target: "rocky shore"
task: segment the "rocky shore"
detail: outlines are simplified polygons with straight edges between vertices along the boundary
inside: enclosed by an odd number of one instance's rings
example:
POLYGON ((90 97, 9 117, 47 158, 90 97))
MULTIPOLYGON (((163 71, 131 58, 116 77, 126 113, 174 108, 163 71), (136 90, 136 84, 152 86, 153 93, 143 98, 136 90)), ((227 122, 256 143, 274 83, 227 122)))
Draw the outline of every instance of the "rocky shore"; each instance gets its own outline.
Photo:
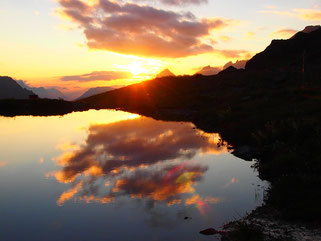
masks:
POLYGON ((251 241, 251 240, 256 241, 321 241, 321 229, 320 225, 291 221, 286 221, 280 218, 280 212, 270 207, 264 206, 256 209, 251 213, 240 220, 228 223, 224 227, 224 231, 221 240, 224 241, 240 241, 244 240, 251 241))

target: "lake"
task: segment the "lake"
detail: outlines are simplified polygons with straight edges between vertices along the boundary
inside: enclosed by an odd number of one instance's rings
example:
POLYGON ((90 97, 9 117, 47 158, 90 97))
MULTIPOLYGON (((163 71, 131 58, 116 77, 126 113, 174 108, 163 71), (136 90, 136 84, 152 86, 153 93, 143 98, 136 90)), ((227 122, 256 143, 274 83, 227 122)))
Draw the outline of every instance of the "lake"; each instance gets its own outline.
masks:
POLYGON ((26 240, 57 241, 86 240, 90 241, 111 240, 134 241, 167 240, 214 240, 218 237, 200 235, 199 231, 208 228, 221 229, 225 223, 238 219, 258 206, 262 204, 263 194, 269 185, 257 177, 258 173, 251 167, 255 162, 245 161, 232 155, 225 145, 217 145, 221 143, 219 134, 206 133, 187 122, 167 122, 119 111, 108 110, 77 112, 63 116, 43 117, 22 116, 13 118, 0 117, 0 241, 26 240))

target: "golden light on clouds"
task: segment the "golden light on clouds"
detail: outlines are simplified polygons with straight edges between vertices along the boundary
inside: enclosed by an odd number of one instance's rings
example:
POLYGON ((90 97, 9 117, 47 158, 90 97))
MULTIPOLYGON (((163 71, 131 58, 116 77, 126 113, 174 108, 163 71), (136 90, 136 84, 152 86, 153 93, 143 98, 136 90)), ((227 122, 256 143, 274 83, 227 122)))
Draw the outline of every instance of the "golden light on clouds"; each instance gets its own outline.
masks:
MULTIPOLYGON (((53 177, 59 182, 73 185, 68 190, 62 193, 57 202, 58 205, 62 205, 67 201, 71 199, 89 202, 109 203, 119 196, 128 196, 132 198, 145 199, 155 202, 164 203, 168 206, 181 203, 185 199, 184 195, 196 195, 195 186, 202 178, 208 168, 191 159, 198 153, 221 153, 226 152, 226 147, 218 145, 220 137, 216 134, 208 134, 194 128, 191 123, 184 123, 156 121, 150 118, 135 118, 108 124, 93 125, 89 128, 87 141, 76 148, 67 141, 65 145, 57 145, 64 153, 54 159, 61 169, 48 174, 47 177, 53 177), (98 184, 101 188, 93 190, 88 187, 98 184)), ((215 199, 199 198, 199 202, 214 204, 215 199)))
POLYGON ((136 76, 143 73, 148 73, 148 70, 143 67, 141 63, 135 62, 132 63, 127 66, 128 71, 132 73, 135 77, 136 76))
POLYGON ((282 28, 282 29, 277 30, 270 34, 273 38, 278 38, 287 39, 291 37, 298 32, 297 30, 289 29, 282 28))
POLYGON ((57 201, 57 205, 60 206, 62 205, 67 201, 73 198, 78 191, 82 188, 82 182, 77 183, 74 187, 73 187, 62 193, 57 201))
POLYGON ((319 9, 298 9, 300 8, 290 10, 290 11, 279 10, 275 8, 271 8, 267 10, 262 10, 258 12, 263 13, 271 13, 273 14, 285 16, 298 18, 303 20, 310 21, 321 21, 321 10, 319 9))

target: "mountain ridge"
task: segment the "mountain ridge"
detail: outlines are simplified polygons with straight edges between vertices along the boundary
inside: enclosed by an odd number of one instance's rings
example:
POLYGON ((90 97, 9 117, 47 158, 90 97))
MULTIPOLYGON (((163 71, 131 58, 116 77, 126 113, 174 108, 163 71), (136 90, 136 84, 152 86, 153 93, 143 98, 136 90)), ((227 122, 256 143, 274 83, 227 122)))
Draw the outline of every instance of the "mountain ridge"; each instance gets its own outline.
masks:
POLYGON ((34 95, 34 93, 33 92, 22 87, 13 79, 11 77, 5 76, 0 76, 0 99, 29 99, 30 95, 34 95))

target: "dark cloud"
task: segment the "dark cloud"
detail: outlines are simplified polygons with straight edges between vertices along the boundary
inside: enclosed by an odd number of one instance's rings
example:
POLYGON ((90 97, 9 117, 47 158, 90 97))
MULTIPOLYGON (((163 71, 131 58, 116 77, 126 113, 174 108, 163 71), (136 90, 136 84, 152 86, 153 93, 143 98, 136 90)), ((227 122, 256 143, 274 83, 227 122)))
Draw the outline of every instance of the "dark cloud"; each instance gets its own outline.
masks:
MULTIPOLYGON (((163 10, 145 5, 141 5, 133 3, 126 3, 114 2, 107 0, 101 0, 95 5, 89 6, 76 0, 60 1, 63 13, 81 26, 87 39, 87 47, 94 49, 98 49, 127 54, 143 56, 164 57, 182 57, 214 51, 210 40, 204 42, 204 39, 209 38, 211 31, 219 28, 226 27, 230 22, 230 20, 204 18, 199 20, 190 12, 183 13, 163 10)), ((176 0, 161 0, 171 4, 190 3, 199 3, 204 2, 201 0, 192 0, 188 1, 176 0)))
POLYGON ((133 75, 129 72, 113 71, 96 71, 91 73, 81 75, 67 76, 65 76, 61 77, 61 80, 64 81, 77 81, 81 82, 96 81, 101 80, 108 81, 112 80, 129 78, 133 75))
POLYGON ((194 191, 192 185, 200 180, 207 168, 201 166, 195 162, 189 162, 199 150, 204 153, 210 152, 217 153, 226 150, 217 146, 218 135, 212 134, 206 134, 196 129, 193 129, 193 125, 188 123, 168 122, 156 121, 149 118, 140 118, 109 124, 90 126, 88 137, 85 144, 78 149, 57 158, 58 163, 64 168, 54 174, 57 180, 61 182, 73 182, 73 187, 62 194, 57 203, 62 204, 71 197, 80 192, 79 199, 90 201, 108 202, 119 196, 124 195, 159 202, 164 202, 169 205, 181 202, 180 194, 194 191), (100 185, 110 179, 113 183, 108 183, 109 191, 100 193, 101 188, 95 188, 95 184, 100 185), (82 180, 76 178, 83 175, 82 180))

